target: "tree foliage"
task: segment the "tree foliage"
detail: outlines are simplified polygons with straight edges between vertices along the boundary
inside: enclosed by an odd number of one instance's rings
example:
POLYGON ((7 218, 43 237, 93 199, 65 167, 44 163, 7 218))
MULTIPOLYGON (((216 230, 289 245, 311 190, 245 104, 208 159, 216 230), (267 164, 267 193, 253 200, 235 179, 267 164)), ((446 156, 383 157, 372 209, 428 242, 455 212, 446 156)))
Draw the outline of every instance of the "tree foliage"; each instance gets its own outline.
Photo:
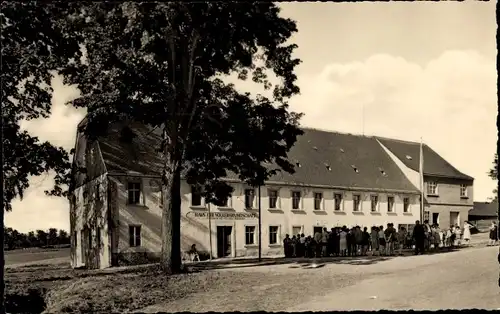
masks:
MULTIPOLYGON (((498 181, 498 154, 495 154, 492 168, 490 169, 488 173, 489 177, 496 181, 498 181)), ((498 190, 496 187, 493 191, 494 195, 494 200, 497 200, 498 198, 498 190)))
POLYGON ((40 142, 38 138, 21 129, 20 125, 21 121, 48 117, 51 112, 51 71, 59 69, 80 54, 78 42, 64 32, 59 21, 77 13, 77 5, 56 3, 41 4, 34 2, 2 2, 0 15, 2 20, 1 42, 2 46, 1 76, 2 127, 3 161, 2 170, 4 177, 4 185, 3 202, 5 210, 11 210, 11 201, 17 197, 23 198, 23 192, 29 187, 29 178, 52 170, 56 172, 54 189, 45 193, 59 196, 65 195, 63 184, 67 183, 70 165, 67 152, 60 147, 56 147, 48 142, 40 142))
POLYGON ((76 62, 61 71, 67 83, 78 84, 82 97, 72 102, 75 106, 88 108, 87 123, 83 130, 92 139, 106 132, 107 126, 114 121, 129 118, 163 130, 163 141, 157 145, 164 162, 163 180, 164 206, 162 222, 162 264, 167 268, 178 267, 171 264, 180 262, 180 177, 181 171, 190 184, 202 186, 206 202, 221 203, 233 190, 223 179, 230 171, 252 186, 258 186, 278 171, 294 172, 294 165, 287 160, 287 153, 302 132, 298 127, 299 114, 289 111, 287 99, 299 92, 294 69, 301 61, 291 56, 297 45, 286 43, 297 29, 294 21, 279 17, 279 7, 271 3, 232 3, 228 2, 188 3, 105 2, 87 4, 79 17, 67 24, 66 32, 81 38, 86 49, 86 62, 76 62), (259 94, 255 99, 248 93, 239 92, 233 84, 226 83, 221 76, 236 73, 241 81, 249 78, 273 93, 270 99, 259 94), (271 71, 280 81, 274 86, 268 76, 271 71))
POLYGON ((25 233, 20 232, 15 229, 8 227, 4 227, 4 236, 6 248, 8 250, 24 248, 41 247, 53 246, 60 245, 70 245, 70 239, 67 232, 64 230, 58 230, 52 228, 46 231, 41 230, 37 230, 36 233, 32 231, 25 233))

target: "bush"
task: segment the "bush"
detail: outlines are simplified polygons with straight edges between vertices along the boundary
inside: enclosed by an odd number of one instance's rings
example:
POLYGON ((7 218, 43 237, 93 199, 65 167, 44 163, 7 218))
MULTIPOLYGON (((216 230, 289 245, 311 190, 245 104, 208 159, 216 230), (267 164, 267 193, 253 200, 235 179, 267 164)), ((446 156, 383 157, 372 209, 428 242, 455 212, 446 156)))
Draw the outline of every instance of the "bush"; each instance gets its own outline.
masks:
POLYGON ((28 289, 26 294, 18 293, 20 294, 7 294, 5 298, 5 305, 7 313, 40 313, 44 311, 46 307, 46 304, 44 300, 45 293, 45 289, 28 289))

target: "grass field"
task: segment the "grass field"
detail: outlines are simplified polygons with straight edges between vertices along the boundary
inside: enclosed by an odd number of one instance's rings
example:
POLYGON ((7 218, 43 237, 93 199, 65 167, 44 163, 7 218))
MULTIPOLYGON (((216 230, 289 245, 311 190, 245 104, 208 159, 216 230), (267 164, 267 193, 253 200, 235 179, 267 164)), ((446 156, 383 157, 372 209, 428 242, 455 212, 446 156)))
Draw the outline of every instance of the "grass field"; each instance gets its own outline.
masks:
POLYGON ((38 263, 50 264, 55 262, 57 263, 61 262, 65 260, 69 263, 70 253, 70 248, 58 249, 42 249, 35 248, 31 249, 20 250, 6 251, 5 254, 5 266, 12 266, 25 264, 38 263))

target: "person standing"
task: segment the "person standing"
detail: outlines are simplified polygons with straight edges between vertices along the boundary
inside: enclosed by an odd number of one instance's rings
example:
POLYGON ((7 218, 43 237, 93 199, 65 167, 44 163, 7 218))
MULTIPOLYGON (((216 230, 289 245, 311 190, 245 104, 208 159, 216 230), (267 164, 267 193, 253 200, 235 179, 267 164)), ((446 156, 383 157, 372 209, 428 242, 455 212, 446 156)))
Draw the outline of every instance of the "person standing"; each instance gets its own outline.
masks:
POLYGON ((321 255, 321 246, 322 232, 318 231, 314 234, 315 253, 315 257, 320 257, 321 255))
POLYGON ((378 235, 378 231, 377 227, 373 226, 372 225, 371 232, 371 246, 372 256, 375 256, 377 253, 379 249, 378 235))
POLYGON ((458 225, 458 223, 455 227, 456 241, 456 246, 459 247, 461 246, 461 238, 462 234, 461 229, 458 225))
POLYGON ((425 220, 423 225, 425 234, 424 243, 424 250, 427 251, 430 249, 432 233, 431 227, 428 220, 425 220))
POLYGON ((347 250, 347 237, 346 226, 343 226, 339 234, 339 251, 341 256, 346 256, 347 250))
POLYGON ((488 246, 494 246, 498 240, 498 226, 497 226, 495 221, 493 221, 490 227, 490 233, 489 238, 490 238, 488 246))
POLYGON ((291 239, 289 238, 289 234, 286 234, 284 240, 283 239, 284 253, 285 257, 287 258, 291 256, 290 248, 291 246, 291 239))
POLYGON ((389 223, 388 222, 387 227, 384 233, 386 241, 386 248, 385 255, 389 256, 392 254, 393 240, 394 240, 392 236, 393 236, 393 234, 391 228, 391 224, 389 223))
POLYGON ((357 256, 358 252, 360 255, 362 252, 363 233, 359 226, 356 226, 354 229, 355 243, 355 250, 357 256))
POLYGON ((328 256, 327 251, 328 253, 328 241, 329 235, 327 229, 328 228, 323 228, 323 231, 321 235, 321 250, 322 248, 321 255, 322 257, 326 257, 328 256))
POLYGON ((367 230, 367 227, 364 227, 362 234, 362 254, 363 256, 367 256, 367 253, 370 241, 370 235, 367 230))
POLYGON ((400 229, 397 234, 398 250, 398 255, 401 256, 403 255, 402 251, 404 246, 404 241, 405 243, 407 234, 406 236, 405 228, 402 226, 400 226, 400 229))
POLYGON ((465 245, 469 245, 470 239, 471 238, 470 225, 467 220, 466 222, 465 220, 464 225, 463 237, 464 243, 465 245))
POLYGON ((300 257, 305 257, 305 253, 306 249, 305 245, 306 241, 306 238, 303 232, 300 236, 300 257))
POLYGON ((378 229, 378 236, 379 250, 379 254, 381 255, 385 255, 385 252, 386 242, 384 230, 382 224, 378 229))
POLYGON ((414 227, 413 232, 413 238, 415 242, 415 255, 422 254, 423 254, 424 250, 426 233, 425 235, 425 226, 421 225, 419 220, 417 220, 414 227))

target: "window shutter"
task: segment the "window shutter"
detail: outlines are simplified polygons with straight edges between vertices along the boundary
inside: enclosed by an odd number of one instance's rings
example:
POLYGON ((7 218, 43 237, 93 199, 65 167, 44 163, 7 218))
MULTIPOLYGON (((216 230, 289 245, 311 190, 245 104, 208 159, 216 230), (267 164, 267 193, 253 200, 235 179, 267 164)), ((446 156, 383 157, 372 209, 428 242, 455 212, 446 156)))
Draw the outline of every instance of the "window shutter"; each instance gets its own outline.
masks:
POLYGON ((277 240, 278 244, 280 244, 283 242, 281 241, 282 237, 281 233, 282 231, 282 226, 280 225, 278 226, 279 230, 278 228, 277 240))

